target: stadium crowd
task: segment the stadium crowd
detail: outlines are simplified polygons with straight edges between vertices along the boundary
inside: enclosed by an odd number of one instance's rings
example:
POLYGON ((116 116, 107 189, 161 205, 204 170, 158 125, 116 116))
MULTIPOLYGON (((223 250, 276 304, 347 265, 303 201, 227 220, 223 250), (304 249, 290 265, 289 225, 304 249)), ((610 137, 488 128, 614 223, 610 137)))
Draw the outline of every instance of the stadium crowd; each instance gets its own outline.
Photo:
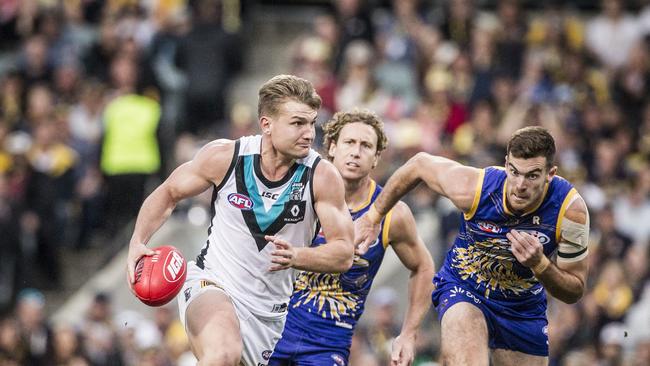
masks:
MULTIPOLYGON (((650 1, 603 0, 595 9, 580 9, 556 0, 534 8, 516 0, 380 1, 334 0, 292 44, 286 71, 312 80, 323 100, 321 123, 338 110, 367 107, 383 117, 390 141, 374 177, 383 183, 393 170, 420 150, 483 167, 503 164, 507 137, 522 125, 546 126, 556 139, 558 172, 575 184, 589 206, 591 217, 590 272, 585 296, 576 306, 549 301, 549 333, 552 365, 649 365, 650 357, 650 1)), ((232 79, 244 66, 246 20, 229 0, 162 1, 98 0, 3 0, 0 9, 0 365, 185 365, 193 362, 174 306, 158 308, 153 319, 112 307, 110 294, 98 293, 79 324, 50 324, 44 313, 45 299, 39 289, 59 286, 64 269, 57 259, 62 247, 82 250, 98 235, 108 239, 134 217, 151 179, 159 179, 191 154, 192 148, 207 137, 235 137, 256 132, 256 118, 250 105, 226 102, 232 79)), ((350 365, 386 365, 392 339, 399 330, 398 298, 389 287, 372 291, 366 321, 356 330, 350 365)), ((419 229, 439 265, 452 239, 461 216, 450 204, 422 188, 407 198, 418 219, 419 229)), ((436 364, 440 341, 433 310, 419 335, 416 365, 436 364)))

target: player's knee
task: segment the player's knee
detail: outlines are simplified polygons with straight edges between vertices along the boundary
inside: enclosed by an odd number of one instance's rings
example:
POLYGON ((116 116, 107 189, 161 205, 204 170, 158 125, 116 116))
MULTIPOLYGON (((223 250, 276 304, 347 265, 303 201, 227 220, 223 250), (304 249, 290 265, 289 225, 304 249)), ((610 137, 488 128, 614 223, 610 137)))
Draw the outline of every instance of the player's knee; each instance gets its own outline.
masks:
POLYGON ((199 363, 200 366, 239 366, 241 355, 242 350, 241 345, 231 344, 233 345, 221 344, 217 347, 211 347, 206 349, 199 363))

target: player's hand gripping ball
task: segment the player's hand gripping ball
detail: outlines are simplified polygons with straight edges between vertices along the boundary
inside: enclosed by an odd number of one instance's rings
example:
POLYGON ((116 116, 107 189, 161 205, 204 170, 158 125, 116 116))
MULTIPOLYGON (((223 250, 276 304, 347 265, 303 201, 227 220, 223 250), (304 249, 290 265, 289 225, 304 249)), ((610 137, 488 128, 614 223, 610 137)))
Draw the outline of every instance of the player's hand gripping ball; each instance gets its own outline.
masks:
POLYGON ((139 259, 136 265, 135 272, 135 282, 131 285, 133 292, 137 298, 147 305, 152 306, 160 306, 165 304, 172 300, 178 293, 184 284, 187 273, 187 265, 182 253, 172 246, 168 245, 154 248, 155 254, 150 256, 144 256, 139 259))

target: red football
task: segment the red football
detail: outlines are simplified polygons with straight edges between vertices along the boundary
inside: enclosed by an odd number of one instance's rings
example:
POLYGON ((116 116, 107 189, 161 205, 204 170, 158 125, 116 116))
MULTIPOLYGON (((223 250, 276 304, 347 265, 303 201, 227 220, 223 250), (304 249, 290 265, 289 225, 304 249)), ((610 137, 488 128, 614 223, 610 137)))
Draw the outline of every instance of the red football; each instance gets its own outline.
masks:
POLYGON ((181 289, 185 281, 187 270, 186 262, 180 251, 172 246, 168 245, 154 248, 155 254, 151 256, 145 256, 139 259, 136 265, 135 274, 135 283, 131 285, 133 291, 137 298, 147 305, 152 306, 160 306, 165 304, 172 300, 178 293, 181 289))

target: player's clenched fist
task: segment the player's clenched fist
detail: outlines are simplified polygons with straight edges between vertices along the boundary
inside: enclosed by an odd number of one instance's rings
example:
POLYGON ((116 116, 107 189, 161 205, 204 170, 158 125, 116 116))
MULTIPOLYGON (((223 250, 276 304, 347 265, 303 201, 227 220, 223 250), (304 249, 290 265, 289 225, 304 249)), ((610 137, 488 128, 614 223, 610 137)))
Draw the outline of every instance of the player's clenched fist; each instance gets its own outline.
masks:
POLYGON ((512 252, 518 261, 523 265, 529 267, 533 267, 539 263, 544 255, 542 245, 536 237, 524 231, 511 230, 506 236, 511 244, 512 252))

